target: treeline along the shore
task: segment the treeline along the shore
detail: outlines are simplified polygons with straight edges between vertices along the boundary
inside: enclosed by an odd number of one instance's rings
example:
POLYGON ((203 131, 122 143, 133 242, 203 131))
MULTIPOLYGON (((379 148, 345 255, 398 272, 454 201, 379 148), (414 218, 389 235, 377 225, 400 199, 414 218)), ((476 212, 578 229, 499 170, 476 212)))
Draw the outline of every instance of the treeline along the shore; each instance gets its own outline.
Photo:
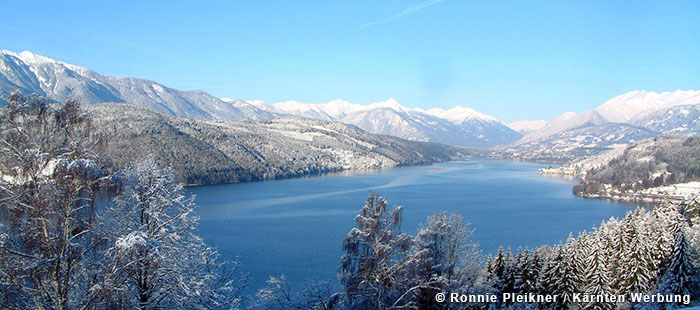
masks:
POLYGON ((88 113, 92 116, 96 131, 110 141, 104 150, 112 159, 115 165, 120 167, 148 154, 153 154, 160 164, 171 166, 179 178, 187 185, 205 185, 290 178, 351 169, 369 169, 440 162, 466 155, 467 151, 444 145, 406 140, 394 137, 372 134, 357 128, 337 122, 332 122, 293 117, 284 117, 266 121, 241 121, 233 122, 192 120, 161 114, 139 107, 121 104, 85 105, 88 113))
POLYGON ((394 207, 373 192, 355 218, 356 225, 338 244, 345 254, 339 260, 339 283, 310 284, 301 292, 290 291, 283 276, 275 276, 254 296, 240 296, 244 281, 236 272, 236 262, 219 262, 216 250, 207 246, 196 234, 193 197, 186 197, 173 170, 159 167, 153 155, 116 166, 106 151, 111 143, 94 125, 95 121, 74 101, 55 106, 38 97, 13 94, 0 113, 0 299, 5 309, 231 309, 242 307, 261 309, 599 309, 631 308, 662 309, 684 306, 698 299, 698 250, 700 243, 700 202, 697 198, 680 204, 663 204, 651 210, 636 209, 622 219, 612 219, 559 245, 513 251, 500 249, 494 256, 485 258, 471 238, 472 229, 461 215, 440 213, 430 216, 413 237, 401 232, 403 207, 394 207), (560 298, 549 302, 515 302, 501 299, 502 294, 555 295, 560 298), (473 296, 498 295, 494 302, 451 302, 438 299, 439 294, 473 296), (117 196, 98 213, 94 204, 98 188, 111 188, 117 196), (580 293, 589 296, 626 296, 617 302, 575 299, 580 293), (670 301, 636 302, 634 294, 669 296, 670 301), (672 296, 689 296, 689 302, 672 296))
POLYGON ((663 135, 654 138, 632 143, 626 148, 622 154, 614 158, 604 165, 590 169, 585 174, 581 183, 573 188, 573 194, 590 197, 606 197, 613 194, 620 195, 654 187, 696 181, 700 180, 700 136, 688 136, 663 135))

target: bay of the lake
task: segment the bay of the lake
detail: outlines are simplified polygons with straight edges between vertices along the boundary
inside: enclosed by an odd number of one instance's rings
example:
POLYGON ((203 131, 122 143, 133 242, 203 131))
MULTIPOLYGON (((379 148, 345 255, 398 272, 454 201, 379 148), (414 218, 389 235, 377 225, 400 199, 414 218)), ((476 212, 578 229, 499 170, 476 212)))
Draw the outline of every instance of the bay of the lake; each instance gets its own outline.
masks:
POLYGON ((191 187, 186 190, 196 195, 197 212, 200 217, 199 233, 208 244, 217 248, 223 259, 236 259, 241 263, 240 271, 249 275, 246 293, 253 293, 264 285, 269 276, 286 275, 291 288, 300 289, 307 280, 329 280, 336 284, 344 236, 355 226, 354 219, 371 191, 375 191, 392 205, 404 205, 403 231, 415 236, 418 227, 429 215, 441 211, 460 213, 475 231, 472 237, 486 254, 494 253, 500 246, 509 247, 516 251, 520 247, 533 247, 565 241, 569 234, 588 230, 611 217, 623 217, 631 206, 607 201, 582 199, 573 195, 571 189, 575 181, 559 177, 543 176, 537 173, 537 169, 548 165, 489 159, 475 159, 429 165, 327 175, 318 177, 211 186, 191 187))

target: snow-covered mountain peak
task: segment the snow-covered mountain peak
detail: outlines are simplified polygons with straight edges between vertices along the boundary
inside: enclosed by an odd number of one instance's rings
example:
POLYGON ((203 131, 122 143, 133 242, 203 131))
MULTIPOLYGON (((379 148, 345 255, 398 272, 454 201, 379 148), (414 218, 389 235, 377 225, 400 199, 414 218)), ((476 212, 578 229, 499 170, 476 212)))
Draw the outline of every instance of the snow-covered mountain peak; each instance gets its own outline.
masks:
POLYGON ((14 52, 7 50, 1 50, 0 54, 3 54, 15 57, 21 60, 25 63, 31 65, 46 65, 64 67, 69 69, 73 71, 77 71, 82 74, 86 72, 91 71, 88 68, 70 64, 60 61, 28 51, 23 51, 19 53, 14 52))
POLYGON ((479 112, 471 108, 459 106, 457 106, 447 111, 454 119, 463 121, 469 119, 476 119, 486 121, 500 122, 496 118, 479 112))
POLYGON ((310 104, 299 102, 294 100, 290 100, 288 101, 276 103, 274 104, 275 108, 276 108, 283 111, 307 111, 311 109, 311 108, 310 104))
MULTIPOLYGON (((635 90, 613 97, 598 107, 581 113, 568 112, 555 117, 540 129, 528 133, 517 143, 522 144, 545 139, 554 136, 559 136, 578 130, 583 130, 612 123, 617 125, 607 127, 614 128, 621 124, 642 126, 646 128, 652 128, 651 124, 657 124, 662 117, 657 114, 673 107, 700 104, 700 91, 690 90, 686 91, 680 90, 659 93, 642 90, 635 90)), ((673 127, 681 132, 692 131, 686 127, 673 127)), ((670 119, 666 123, 678 123, 670 119)), ((688 109, 688 115, 693 114, 688 109)), ((687 122, 686 118, 680 118, 687 122)))
POLYGON ((23 51, 15 55, 19 58, 22 59, 24 62, 29 63, 37 64, 38 63, 62 63, 58 61, 48 57, 35 54, 29 51, 23 51))
POLYGON ((373 103, 365 107, 366 111, 367 110, 378 108, 389 108, 399 112, 405 112, 410 111, 415 109, 408 108, 401 105, 397 100, 393 98, 386 99, 388 100, 373 103))
POLYGON ((376 133, 394 135, 408 139, 471 146, 488 146, 511 143, 521 136, 501 122, 486 122, 481 119, 496 120, 468 108, 458 107, 445 112, 458 123, 426 113, 423 109, 403 107, 394 97, 367 105, 362 105, 339 99, 320 104, 305 103, 294 100, 272 104, 256 100, 247 101, 214 97, 200 90, 184 91, 173 89, 153 81, 143 79, 102 75, 86 68, 71 65, 29 52, 16 53, 4 50, 0 55, 0 99, 16 88, 26 93, 35 93, 46 96, 56 101, 62 101, 74 96, 81 98, 82 102, 90 104, 109 102, 130 103, 162 113, 203 120, 271 119, 285 115, 292 115, 315 119, 345 122, 376 133))
POLYGON ((332 106, 349 106, 356 105, 348 101, 338 98, 325 103, 325 105, 332 106))
POLYGON ((568 119, 570 119, 576 116, 577 114, 576 112, 568 111, 566 112, 565 112, 560 115, 556 116, 553 119, 552 117, 552 121, 564 121, 568 119))
POLYGON ((441 118, 446 119, 456 124, 459 124, 467 120, 476 120, 488 122, 500 122, 499 120, 493 117, 479 112, 471 108, 459 106, 446 110, 439 108, 434 108, 427 111, 428 114, 441 118))
POLYGON ((270 113, 266 112, 256 116, 257 111, 251 108, 247 114, 238 109, 231 103, 227 103, 200 90, 183 91, 170 88, 151 80, 102 75, 84 67, 69 64, 30 52, 20 52, 0 51, 0 97, 4 96, 14 89, 18 89, 26 93, 35 93, 59 102, 74 97, 80 98, 82 103, 91 104, 108 102, 129 103, 148 108, 157 112, 196 119, 236 120, 247 118, 253 119, 270 118, 270 113))
POLYGON ((457 107, 447 111, 439 109, 433 111, 435 115, 419 108, 408 108, 401 105, 394 97, 386 100, 366 105, 353 103, 340 99, 333 100, 322 104, 303 103, 296 101, 288 101, 267 105, 262 102, 255 105, 261 109, 281 114, 288 114, 317 119, 339 121, 357 126, 374 133, 393 135, 412 140, 427 141, 458 145, 481 146, 489 146, 513 142, 519 138, 520 134, 510 129, 503 122, 469 108, 457 107), (444 117, 451 116, 452 120, 444 117))
MULTIPOLYGON (((268 104, 265 101, 256 99, 254 100, 244 100, 247 102, 253 105, 255 105, 268 104)), ((228 100, 233 100, 229 98, 220 98, 225 101, 228 100)))
POLYGON ((594 109, 598 112, 607 120, 611 122, 627 122, 640 115, 667 108, 679 105, 687 105, 700 103, 700 91, 688 90, 689 91, 678 90, 671 92, 665 92, 659 93, 642 90, 637 90, 625 93, 612 98, 600 106, 594 109))
POLYGON ((230 104, 237 107, 242 106, 254 106, 254 105, 247 101, 237 99, 227 98, 218 98, 222 101, 230 104))
MULTIPOLYGON (((262 110, 274 113, 280 113, 282 112, 276 109, 271 105, 262 100, 243 100, 249 105, 262 110)), ((225 98, 221 98, 223 101, 230 102, 229 100, 236 101, 235 99, 225 98)))
POLYGON ((365 108, 364 106, 340 99, 336 99, 322 105, 324 109, 328 114, 332 115, 337 118, 341 118, 346 115, 360 111, 365 108))

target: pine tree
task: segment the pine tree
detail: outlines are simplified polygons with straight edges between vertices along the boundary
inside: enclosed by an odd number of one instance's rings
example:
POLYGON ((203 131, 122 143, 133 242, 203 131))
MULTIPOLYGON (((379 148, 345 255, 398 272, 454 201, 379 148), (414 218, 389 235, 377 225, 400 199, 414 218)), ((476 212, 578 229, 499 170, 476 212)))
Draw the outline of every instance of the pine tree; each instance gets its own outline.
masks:
POLYGON ((497 292, 503 292, 504 288, 504 284, 505 266, 505 253, 502 245, 498 250, 496 256, 492 258, 489 258, 489 262, 487 264, 487 279, 491 284, 497 292))
POLYGON ((627 216, 624 222, 623 229, 624 239, 629 240, 622 251, 623 262, 618 274, 621 278, 621 282, 620 293, 625 294, 647 292, 651 288, 652 280, 655 278, 653 274, 654 270, 650 269, 651 263, 650 254, 646 245, 644 232, 641 230, 644 226, 643 222, 644 220, 642 209, 638 209, 632 214, 627 216))
POLYGON ((676 233, 675 244, 670 262, 665 272, 659 280, 659 292, 662 294, 691 295, 697 291, 696 280, 697 270, 690 255, 690 249, 682 229, 676 233))
POLYGON ((572 300, 573 293, 577 292, 581 281, 578 277, 579 272, 576 269, 575 261, 576 261, 575 239, 570 235, 565 246, 561 249, 561 259, 552 274, 552 282, 556 284, 552 293, 552 294, 560 296, 559 304, 554 308, 559 309, 568 308, 572 300))
POLYGON ((517 273, 514 287, 516 292, 523 294, 531 293, 535 293, 537 289, 537 284, 540 270, 542 267, 540 259, 535 252, 530 252, 530 250, 526 248, 521 254, 521 250, 516 257, 515 269, 517 270, 517 273))
MULTIPOLYGON (((585 293, 591 295, 606 295, 611 294, 612 290, 610 287, 610 280, 608 276, 607 261, 608 254, 607 252, 608 246, 605 239, 600 236, 596 236, 592 243, 592 251, 588 261, 585 273, 585 293)), ((608 309, 614 309, 615 305, 611 303, 601 302, 603 303, 591 302, 585 305, 585 309, 595 309, 599 310, 608 309)))

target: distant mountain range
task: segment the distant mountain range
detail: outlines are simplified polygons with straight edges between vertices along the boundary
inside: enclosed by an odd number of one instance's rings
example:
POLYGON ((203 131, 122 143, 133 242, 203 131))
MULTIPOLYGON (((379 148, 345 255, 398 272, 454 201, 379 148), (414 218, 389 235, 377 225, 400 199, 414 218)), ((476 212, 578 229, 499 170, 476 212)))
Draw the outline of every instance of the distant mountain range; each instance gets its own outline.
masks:
POLYGON ((322 120, 340 121, 356 126, 374 133, 392 135, 410 140, 435 142, 454 145, 486 147, 514 142, 522 136, 499 120, 467 108, 459 107, 446 111, 436 109, 428 111, 403 107, 393 99, 365 106, 340 100, 335 100, 325 104, 306 104, 292 101, 274 104, 268 104, 257 101, 246 101, 214 97, 200 90, 184 91, 171 88, 150 80, 101 75, 87 68, 69 64, 29 52, 16 53, 4 50, 0 54, 0 97, 6 98, 7 94, 15 89, 48 97, 57 101, 64 101, 71 96, 77 97, 84 103, 92 104, 109 102, 134 104, 154 111, 191 119, 232 121, 245 119, 266 120, 285 115, 293 115, 322 120))
POLYGON ((544 127, 548 122, 544 120, 536 120, 530 121, 526 120, 524 121, 520 121, 512 122, 507 124, 510 128, 524 135, 531 132, 538 130, 544 127))
POLYGON ((436 109, 426 110, 418 108, 408 108, 400 105, 395 99, 391 98, 385 101, 364 105, 354 104, 339 99, 322 104, 315 104, 292 101, 270 104, 257 101, 253 104, 258 108, 273 113, 294 115, 317 119, 339 121, 357 126, 370 132, 396 136, 411 140, 436 142, 445 144, 482 147, 507 144, 516 141, 521 135, 496 118, 480 113, 472 109, 459 106, 449 110, 436 109))
POLYGON ((355 104, 340 99, 321 104, 315 104, 290 101, 270 104, 260 101, 247 101, 214 97, 200 90, 184 91, 171 88, 150 80, 102 75, 86 68, 65 63, 28 52, 15 53, 3 50, 0 54, 0 100, 15 89, 48 97, 61 102, 73 96, 88 104, 112 102, 133 104, 158 112, 198 120, 270 120, 278 117, 291 115, 327 121, 338 121, 355 126, 373 133, 390 135, 416 141, 426 141, 454 145, 477 147, 501 146, 500 149, 524 158, 557 158, 564 159, 605 149, 614 144, 621 144, 666 133, 690 135, 700 133, 700 91, 680 91, 659 93, 643 91, 632 91, 613 98, 596 108, 580 113, 568 112, 548 120, 522 121, 506 124, 495 118, 461 106, 449 110, 409 108, 403 106, 393 99, 366 105, 355 104))
POLYGON ((538 129, 527 132, 523 137, 508 148, 509 152, 516 153, 518 157, 567 160, 577 156, 597 153, 616 144, 624 144, 668 133, 672 134, 691 135, 700 134, 700 91, 679 91, 658 93, 643 91, 633 91, 614 97, 598 107, 581 113, 568 112, 553 118, 538 129))

